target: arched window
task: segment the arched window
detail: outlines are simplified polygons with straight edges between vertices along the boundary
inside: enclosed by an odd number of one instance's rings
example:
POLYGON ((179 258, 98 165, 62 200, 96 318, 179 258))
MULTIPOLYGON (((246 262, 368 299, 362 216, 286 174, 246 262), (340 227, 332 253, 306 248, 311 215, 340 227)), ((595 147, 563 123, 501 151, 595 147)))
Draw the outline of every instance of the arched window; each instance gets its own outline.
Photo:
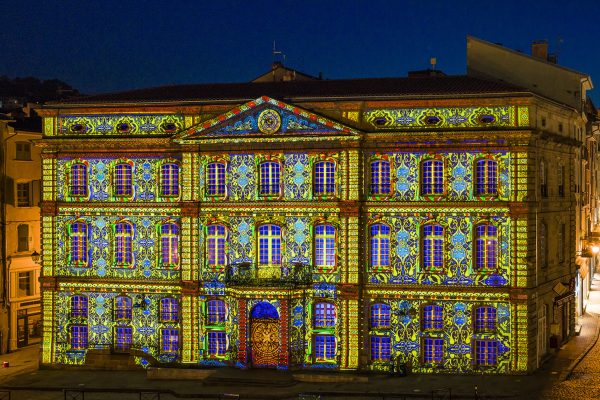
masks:
POLYGON ((375 268, 390 267, 390 227, 384 224, 372 224, 370 230, 370 246, 371 266, 375 268))
POLYGON ((390 163, 386 161, 379 160, 371 162, 371 194, 390 194, 390 163))
POLYGON ((444 194, 443 164, 443 162, 439 160, 426 160, 421 165, 421 194, 425 195, 444 194))
POLYGON ((163 268, 171 268, 179 266, 179 227, 173 222, 163 223, 161 227, 161 260, 163 268))
POLYGON ((325 224, 315 226, 315 265, 319 268, 325 268, 334 267, 336 264, 335 230, 333 226, 325 224))
POLYGON ((166 163, 161 166, 161 194, 166 197, 171 196, 175 197, 179 195, 179 166, 174 163, 166 163))
POLYGON ((388 304, 378 303, 380 304, 373 304, 371 307, 371 328, 390 328, 390 317, 391 309, 388 304))
POLYGON ((87 267, 89 262, 88 255, 88 227, 86 223, 77 220, 70 225, 70 241, 71 247, 70 252, 72 265, 78 267, 87 267))
POLYGON ((226 188, 225 181, 225 163, 210 163, 208 166, 208 187, 207 194, 213 196, 224 196, 226 192, 225 189, 226 188))
POLYGON ((482 159, 476 161, 475 195, 497 195, 497 163, 495 160, 487 159, 482 159))
POLYGON ((220 324, 225 323, 226 313, 225 302, 221 300, 209 300, 207 306, 207 324, 220 324))
POLYGON ((474 255, 475 267, 477 270, 490 269, 495 269, 497 266, 497 246, 498 242, 497 237, 497 227, 491 224, 480 224, 475 227, 475 257, 474 255))
POLYGON ((123 162, 116 165, 114 171, 114 180, 115 196, 130 196, 133 194, 132 179, 132 166, 127 163, 123 162))
POLYGON ((160 318, 161 322, 176 322, 179 320, 178 316, 179 306, 178 302, 175 298, 167 297, 162 299, 161 298, 160 309, 160 318))
POLYGON ((70 194, 73 196, 88 196, 88 185, 87 166, 82 163, 73 163, 70 168, 70 180, 69 184, 70 188, 70 194))
POLYGON ((335 163, 328 161, 323 161, 315 163, 315 170, 314 189, 315 195, 331 195, 335 193, 335 163))
POLYGON ((331 327, 335 327, 336 318, 336 314, 335 305, 331 303, 325 302, 315 303, 314 318, 314 327, 318 328, 331 327))
POLYGON ((541 221, 539 238, 540 242, 540 248, 539 253, 540 265, 543 269, 548 266, 548 242, 547 227, 545 223, 541 221))
POLYGON ((422 330, 441 330, 443 327, 443 307, 440 305, 424 305, 422 311, 422 330))
POLYGON ((222 225, 209 225, 207 228, 207 242, 206 240, 208 266, 213 267, 223 267, 226 263, 225 254, 226 232, 226 228, 222 225))
POLYGON ((495 307, 487 306, 476 307, 475 314, 475 322, 474 327, 476 332, 492 332, 496 330, 496 319, 497 313, 495 307))
POLYGON ((259 226, 258 232, 259 252, 259 265, 281 265, 281 229, 278 225, 268 224, 266 225, 259 226))
POLYGON ((115 298, 114 306, 115 320, 122 321, 130 321, 132 318, 132 299, 127 296, 119 296, 115 298))
POLYGON ((133 228, 131 224, 127 222, 120 222, 115 225, 115 263, 117 267, 123 267, 128 268, 133 266, 133 228))
POLYGON ((81 295, 75 295, 71 297, 71 317, 79 317, 86 318, 88 315, 88 297, 81 295))
POLYGON ((280 164, 272 161, 260 163, 260 195, 278 195, 280 192, 280 164))
POLYGON ((423 264, 423 268, 427 270, 443 269, 443 256, 444 230, 442 226, 438 224, 428 224, 423 226, 422 233, 423 237, 422 238, 423 251, 422 256, 423 264))

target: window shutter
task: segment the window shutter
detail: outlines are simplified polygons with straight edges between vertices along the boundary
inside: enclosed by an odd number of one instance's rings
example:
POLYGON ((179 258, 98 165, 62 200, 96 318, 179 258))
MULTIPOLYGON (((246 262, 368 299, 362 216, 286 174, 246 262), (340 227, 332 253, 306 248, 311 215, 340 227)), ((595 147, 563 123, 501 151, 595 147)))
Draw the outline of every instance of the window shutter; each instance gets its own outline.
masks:
POLYGON ((5 179, 5 189, 4 196, 6 204, 8 204, 14 206, 15 204, 14 192, 15 186, 14 180, 10 177, 6 176, 5 179))
POLYGON ((31 205, 34 206, 39 207, 40 205, 41 191, 41 181, 39 180, 35 180, 31 182, 31 195, 30 197, 31 201, 31 205))

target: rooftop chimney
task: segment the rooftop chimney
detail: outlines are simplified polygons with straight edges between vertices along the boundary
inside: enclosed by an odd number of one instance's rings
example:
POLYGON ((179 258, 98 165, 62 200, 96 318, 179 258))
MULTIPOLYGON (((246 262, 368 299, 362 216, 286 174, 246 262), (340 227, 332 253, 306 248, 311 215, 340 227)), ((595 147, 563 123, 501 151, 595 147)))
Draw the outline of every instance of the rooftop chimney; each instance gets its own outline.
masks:
POLYGON ((547 40, 537 40, 532 43, 531 50, 532 56, 543 60, 546 61, 548 60, 548 44, 547 40))

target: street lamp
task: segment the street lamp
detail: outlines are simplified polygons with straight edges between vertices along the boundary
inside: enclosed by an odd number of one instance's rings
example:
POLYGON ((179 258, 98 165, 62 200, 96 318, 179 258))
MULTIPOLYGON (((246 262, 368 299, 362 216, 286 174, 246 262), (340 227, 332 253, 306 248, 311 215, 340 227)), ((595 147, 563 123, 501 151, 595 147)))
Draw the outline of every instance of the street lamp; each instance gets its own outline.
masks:
POLYGON ((39 264, 40 264, 41 255, 35 250, 34 251, 31 255, 31 258, 34 263, 39 264))

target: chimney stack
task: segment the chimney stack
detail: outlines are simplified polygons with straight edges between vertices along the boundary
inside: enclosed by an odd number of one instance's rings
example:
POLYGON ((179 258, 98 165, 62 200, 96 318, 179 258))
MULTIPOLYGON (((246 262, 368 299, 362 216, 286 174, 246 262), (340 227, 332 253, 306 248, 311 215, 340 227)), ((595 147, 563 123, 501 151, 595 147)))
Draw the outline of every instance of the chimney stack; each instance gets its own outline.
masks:
POLYGON ((537 40, 532 43, 531 50, 532 56, 536 58, 542 59, 545 61, 549 60, 548 59, 548 44, 547 40, 537 40))

